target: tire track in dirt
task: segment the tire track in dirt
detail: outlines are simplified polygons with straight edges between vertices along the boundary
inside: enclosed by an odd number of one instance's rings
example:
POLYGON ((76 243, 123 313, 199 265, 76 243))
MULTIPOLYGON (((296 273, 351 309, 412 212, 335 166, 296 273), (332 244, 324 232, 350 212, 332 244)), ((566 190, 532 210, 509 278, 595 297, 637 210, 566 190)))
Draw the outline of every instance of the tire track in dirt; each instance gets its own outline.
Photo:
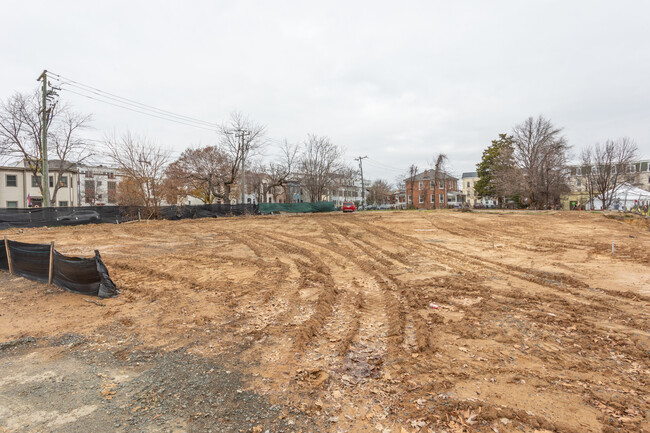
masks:
MULTIPOLYGON (((318 290, 318 296, 313 305, 313 312, 308 319, 301 323, 295 332, 293 342, 295 351, 303 351, 306 345, 317 335, 333 312, 333 307, 337 298, 338 292, 329 267, 315 254, 308 249, 300 246, 296 243, 282 238, 277 233, 271 234, 265 233, 263 238, 268 242, 276 244, 282 251, 307 258, 308 261, 298 259, 294 261, 298 267, 301 277, 299 288, 312 286, 318 290)), ((262 235, 257 233, 258 239, 262 235)))
MULTIPOLYGON (((553 274, 502 263, 492 260, 463 253, 438 245, 425 245, 413 238, 412 244, 425 249, 433 250, 438 258, 442 259, 449 265, 457 268, 458 263, 469 263, 480 271, 490 271, 494 273, 550 288, 561 296, 548 296, 545 305, 539 302, 539 310, 549 310, 554 312, 554 320, 566 322, 568 327, 577 320, 576 308, 583 310, 580 314, 583 318, 586 311, 607 311, 619 314, 618 321, 632 332, 634 328, 630 328, 625 322, 630 319, 629 314, 624 313, 616 306, 599 296, 590 296, 585 294, 587 285, 569 276, 562 274, 553 274)), ((550 319, 545 313, 537 314, 531 314, 531 307, 535 310, 530 293, 519 293, 515 291, 511 291, 507 301, 503 300, 504 304, 512 303, 513 299, 522 299, 522 303, 518 309, 520 313, 538 322, 541 318, 550 319)), ((399 236, 392 234, 389 230, 383 231, 378 235, 386 239, 404 239, 403 235, 399 236)), ((489 317, 493 312, 483 308, 481 313, 470 318, 474 320, 489 317)), ((618 302, 627 296, 615 293, 617 299, 612 299, 613 302, 618 302)), ((622 350, 632 356, 638 355, 637 351, 628 351, 629 347, 622 350)), ((556 322, 548 327, 558 326, 556 322)), ((499 307, 495 304, 492 309, 499 307)))
POLYGON ((347 346, 350 350, 329 361, 334 367, 349 363, 347 356, 353 348, 355 352, 365 352, 369 358, 384 360, 389 331, 384 325, 387 319, 385 315, 386 303, 384 293, 372 272, 373 264, 359 260, 354 251, 342 247, 327 229, 323 229, 317 234, 328 241, 327 243, 315 242, 311 239, 275 233, 270 239, 275 242, 284 242, 293 247, 298 247, 298 252, 302 252, 304 248, 310 248, 324 258, 326 257, 336 263, 343 262, 338 274, 346 275, 352 273, 356 276, 350 285, 349 281, 342 281, 338 285, 342 293, 336 298, 340 299, 336 304, 335 315, 328 320, 319 339, 310 344, 309 351, 318 357, 333 351, 328 345, 332 340, 340 342, 333 352, 341 353, 347 346), (356 308, 359 304, 364 306, 361 311, 356 308))
POLYGON ((375 252, 342 226, 333 222, 320 219, 318 223, 322 225, 323 231, 332 235, 336 234, 341 240, 337 243, 338 248, 346 251, 346 255, 376 282, 380 289, 387 322, 387 331, 386 335, 387 347, 387 359, 386 364, 390 365, 403 359, 402 345, 404 341, 406 325, 405 321, 406 315, 406 309, 400 295, 399 288, 393 276, 384 269, 394 264, 375 252), (362 252, 370 260, 359 257, 358 251, 362 252), (348 244, 352 245, 352 249, 348 244))

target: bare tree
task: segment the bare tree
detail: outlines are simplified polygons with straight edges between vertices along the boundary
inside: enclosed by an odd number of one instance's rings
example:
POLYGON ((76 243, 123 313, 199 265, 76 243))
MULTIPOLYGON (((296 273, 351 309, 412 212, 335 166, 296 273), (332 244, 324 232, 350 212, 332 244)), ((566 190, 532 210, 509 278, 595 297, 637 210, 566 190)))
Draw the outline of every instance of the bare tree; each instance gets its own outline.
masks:
MULTIPOLYGON (((435 185, 433 190, 435 195, 436 188, 440 189, 440 184, 443 185, 442 189, 444 196, 443 208, 446 201, 446 197, 447 193, 446 188, 447 183, 446 164, 448 157, 442 153, 438 153, 434 158, 434 179, 435 185)), ((434 197, 434 207, 436 210, 439 206, 439 202, 438 197, 434 197)))
POLYGON ((186 195, 197 197, 207 204, 212 204, 217 198, 227 201, 231 200, 225 189, 225 184, 229 181, 232 167, 232 160, 229 154, 221 148, 216 146, 208 146, 200 149, 186 149, 177 160, 170 164, 166 169, 165 176, 169 181, 174 182, 184 190, 186 195))
POLYGON ((229 168, 223 184, 224 190, 223 195, 226 200, 231 200, 231 193, 233 186, 239 182, 239 177, 242 167, 242 162, 257 155, 266 145, 264 138, 266 127, 252 121, 241 113, 235 111, 231 113, 231 119, 219 127, 220 143, 221 149, 228 155, 229 161, 229 168))
MULTIPOLYGON (((37 177, 42 176, 42 135, 43 125, 41 113, 43 108, 40 94, 36 92, 32 94, 17 93, 5 101, 0 102, 0 155, 6 160, 22 160, 31 173, 37 177)), ((47 124, 48 158, 51 162, 48 172, 53 173, 54 180, 50 194, 50 202, 55 203, 58 191, 63 186, 62 177, 74 167, 90 156, 90 149, 87 143, 78 136, 79 132, 87 127, 91 120, 91 116, 73 112, 66 104, 56 104, 48 109, 47 124)), ((43 196, 42 182, 38 182, 39 190, 43 196)))
POLYGON ((512 156, 517 167, 521 170, 523 183, 519 185, 520 194, 529 200, 529 204, 536 208, 547 208, 559 203, 561 194, 568 191, 568 173, 566 168, 569 148, 565 138, 561 136, 562 129, 554 127, 549 120, 540 116, 536 119, 530 117, 521 124, 513 127, 513 136, 514 152, 512 156))
POLYGON ((417 175, 418 171, 418 167, 413 163, 409 168, 408 173, 408 177, 407 184, 410 183, 411 189, 411 202, 409 205, 408 198, 408 192, 406 191, 407 194, 406 201, 407 208, 411 207, 415 207, 415 201, 414 192, 415 182, 417 175))
POLYGON ((127 131, 120 136, 108 136, 105 140, 105 144, 108 151, 108 157, 121 169, 125 176, 122 183, 126 181, 129 188, 124 188, 121 195, 124 200, 124 192, 134 195, 126 200, 130 204, 136 203, 145 207, 148 218, 157 216, 163 196, 163 186, 165 167, 169 160, 169 153, 163 150, 143 137, 139 137, 127 131))
POLYGON ((301 184, 308 193, 311 201, 318 201, 322 200, 328 188, 332 185, 335 178, 341 171, 343 167, 342 160, 342 151, 339 147, 332 143, 328 137, 310 134, 305 142, 303 151, 299 160, 299 165, 301 173, 301 184))
POLYGON ((277 202, 278 196, 281 192, 287 192, 288 188, 288 183, 295 174, 298 157, 299 146, 295 144, 290 144, 285 140, 281 146, 281 154, 276 160, 269 163, 265 170, 267 174, 267 182, 264 186, 264 195, 270 192, 272 194, 274 202, 277 202))
POLYGON ((593 210, 593 198, 601 199, 602 209, 608 209, 612 204, 617 192, 624 183, 632 181, 634 176, 628 169, 631 164, 637 159, 638 147, 631 139, 624 137, 617 140, 607 140, 604 145, 597 144, 584 148, 581 155, 583 175, 586 180, 586 187, 593 210))
POLYGON ((380 205, 387 204, 389 200, 391 190, 390 186, 386 180, 380 179, 376 179, 369 188, 368 203, 375 205, 380 205))

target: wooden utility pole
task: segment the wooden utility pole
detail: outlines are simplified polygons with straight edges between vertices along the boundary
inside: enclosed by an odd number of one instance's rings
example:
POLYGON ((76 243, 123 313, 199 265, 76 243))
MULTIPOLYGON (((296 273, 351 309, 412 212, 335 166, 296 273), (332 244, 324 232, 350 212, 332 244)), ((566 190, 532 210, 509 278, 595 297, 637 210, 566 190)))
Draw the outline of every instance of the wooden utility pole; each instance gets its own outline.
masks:
POLYGON ((359 156, 358 158, 355 158, 355 160, 358 160, 360 169, 361 179, 362 201, 362 205, 364 211, 366 207, 365 204, 365 188, 364 181, 362 164, 362 160, 368 158, 367 156, 363 156, 363 157, 359 156))
POLYGON ((245 141, 245 136, 251 133, 243 129, 238 129, 234 131, 235 137, 241 139, 240 143, 242 155, 242 181, 241 179, 242 186, 242 204, 246 204, 246 198, 245 193, 246 195, 245 172, 245 162, 247 151, 247 145, 245 141))
POLYGON ((41 170, 42 174, 42 192, 43 196, 42 207, 50 207, 49 186, 49 173, 48 164, 47 141, 48 112, 47 107, 47 72, 45 69, 37 79, 37 81, 42 81, 42 107, 41 111, 42 117, 42 123, 41 127, 42 137, 41 136, 42 144, 41 170))

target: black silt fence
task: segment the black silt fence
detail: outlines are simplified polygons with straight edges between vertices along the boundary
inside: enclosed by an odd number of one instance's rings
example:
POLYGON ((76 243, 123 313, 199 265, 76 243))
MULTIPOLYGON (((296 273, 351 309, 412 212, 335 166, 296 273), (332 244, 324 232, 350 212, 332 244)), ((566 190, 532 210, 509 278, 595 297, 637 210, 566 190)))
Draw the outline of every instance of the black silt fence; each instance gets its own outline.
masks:
POLYGON ((8 244, 9 248, 12 266, 12 273, 28 279, 47 283, 49 278, 50 245, 40 244, 31 244, 8 240, 8 244))
POLYGON ((83 258, 67 256, 56 251, 52 245, 40 244, 32 244, 8 240, 5 238, 0 254, 0 269, 5 270, 25 278, 45 283, 50 283, 72 292, 104 298, 115 297, 119 292, 108 275, 108 271, 97 249, 93 258, 83 258))
MULTIPOLYGON (((80 207, 28 208, 24 209, 6 208, 0 208, 0 229, 51 226, 57 226, 106 223, 112 223, 117 224, 129 221, 149 218, 145 207, 137 206, 85 206, 80 207)), ((210 205, 178 206, 164 206, 159 208, 159 212, 154 218, 174 220, 189 218, 208 218, 259 214, 258 204, 239 204, 235 205, 219 204, 210 205)))

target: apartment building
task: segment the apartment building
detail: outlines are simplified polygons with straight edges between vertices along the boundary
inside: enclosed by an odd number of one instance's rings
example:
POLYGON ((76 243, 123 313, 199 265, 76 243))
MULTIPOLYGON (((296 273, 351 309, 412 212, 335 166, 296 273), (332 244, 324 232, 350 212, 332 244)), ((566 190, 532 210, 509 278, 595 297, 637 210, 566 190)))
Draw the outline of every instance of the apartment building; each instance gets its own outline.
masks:
MULTIPOLYGON (((562 197, 562 204, 564 209, 572 209, 576 207, 584 207, 589 200, 587 184, 587 174, 592 170, 598 170, 598 167, 591 167, 579 165, 573 165, 568 167, 569 171, 569 184, 570 192, 562 197)), ((641 160, 631 164, 626 167, 614 167, 613 170, 625 170, 625 177, 631 186, 645 190, 650 192, 650 160, 641 160)))
POLYGON ((83 206, 117 205, 117 192, 118 184, 122 181, 123 175, 120 170, 114 167, 99 165, 95 166, 85 165, 77 167, 78 173, 78 189, 79 193, 78 202, 83 206))
MULTIPOLYGON (((21 163, 21 165, 9 166, 0 166, 0 208, 18 208, 39 207, 43 206, 43 196, 39 187, 42 177, 34 175, 26 165, 21 163)), ((58 207, 78 206, 78 174, 76 166, 64 171, 59 182, 59 187, 54 198, 54 183, 58 176, 58 170, 61 165, 59 161, 49 161, 49 185, 51 201, 51 206, 58 207)))

